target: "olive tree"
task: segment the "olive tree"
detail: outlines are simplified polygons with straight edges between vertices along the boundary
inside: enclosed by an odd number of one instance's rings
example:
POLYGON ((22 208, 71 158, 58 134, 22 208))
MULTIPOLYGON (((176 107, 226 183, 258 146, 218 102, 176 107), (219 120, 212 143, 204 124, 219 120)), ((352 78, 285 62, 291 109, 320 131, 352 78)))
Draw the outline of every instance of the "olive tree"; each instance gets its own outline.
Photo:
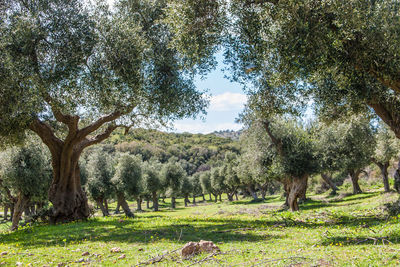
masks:
POLYGON ((141 186, 142 173, 141 164, 141 160, 137 157, 125 154, 120 156, 116 169, 115 174, 111 181, 115 189, 118 205, 122 207, 127 217, 132 217, 134 216, 130 209, 126 200, 126 196, 136 196, 140 194, 142 189, 141 186))
POLYGON ((184 199, 184 204, 186 208, 188 204, 189 202, 190 204, 189 196, 191 192, 192 194, 193 189, 192 184, 188 176, 184 176, 181 183, 181 194, 183 195, 184 199))
POLYGON ((187 175, 183 168, 182 167, 178 162, 171 161, 166 164, 165 163, 162 169, 162 174, 163 184, 167 189, 168 187, 168 193, 171 198, 171 206, 174 210, 175 209, 176 205, 176 197, 178 197, 180 193, 182 182, 183 180, 187 175))
POLYGON ((391 159, 393 159, 398 153, 397 149, 398 147, 398 142, 394 134, 386 125, 380 124, 378 129, 375 135, 376 145, 375 150, 371 159, 373 163, 375 163, 379 168, 381 172, 383 184, 384 184, 384 191, 389 193, 390 189, 388 175, 388 168, 390 164, 391 159))
POLYGON ((100 208, 104 217, 109 215, 107 199, 111 197, 113 193, 113 186, 111 182, 114 173, 113 166, 113 161, 111 157, 107 154, 101 151, 96 151, 89 156, 89 159, 86 167, 88 175, 87 188, 88 193, 100 208))
POLYGON ((0 24, 0 140, 7 143, 20 142, 28 131, 36 133, 50 150, 53 170, 53 179, 49 194, 54 209, 52 222, 70 221, 87 218, 89 214, 87 198, 82 189, 80 181, 79 158, 84 149, 105 140, 117 127, 123 127, 127 130, 132 126, 158 124, 164 124, 171 120, 191 116, 203 111, 207 101, 194 87, 192 71, 200 70, 205 71, 211 67, 205 64, 186 64, 185 56, 171 45, 173 33, 163 20, 169 12, 164 1, 117 1, 112 11, 102 2, 94 6, 83 0, 62 1, 6 0, 0 6, 1 19, 0 24))
POLYGON ((160 175, 162 174, 160 173, 161 167, 161 163, 160 163, 156 161, 152 161, 144 163, 143 166, 143 176, 142 178, 143 182, 144 190, 150 194, 152 198, 154 212, 159 210, 158 200, 159 196, 159 192, 162 188, 162 183, 160 175))
POLYGON ((14 147, 9 149, 2 153, 1 158, 2 163, 1 176, 1 186, 4 187, 8 194, 8 196, 14 204, 14 209, 12 219, 12 224, 11 229, 16 230, 25 208, 29 206, 31 201, 40 201, 42 202, 47 200, 47 193, 50 186, 51 176, 51 172, 48 157, 45 153, 44 147, 31 143, 23 147, 14 147))
POLYGON ((214 191, 211 185, 211 172, 209 171, 205 171, 201 173, 200 177, 200 181, 203 193, 204 194, 209 194, 209 200, 212 200, 211 194, 212 195, 215 197, 215 203, 217 200, 217 196, 214 191))
POLYGON ((225 191, 227 195, 229 201, 233 201, 233 197, 235 194, 237 198, 237 190, 240 185, 240 180, 238 176, 236 168, 238 163, 237 156, 235 153, 231 152, 227 152, 224 159, 223 164, 220 170, 220 175, 225 178, 224 179, 225 191))
POLYGON ((190 176, 189 180, 191 184, 191 187, 192 191, 191 191, 193 198, 193 205, 196 205, 196 197, 202 195, 203 195, 203 200, 205 200, 204 198, 204 194, 202 188, 200 179, 201 173, 198 172, 190 176))
POLYGON ((322 171, 327 171, 331 172, 338 171, 343 171, 349 175, 351 179, 353 188, 353 194, 361 193, 362 191, 358 183, 360 175, 363 169, 371 163, 371 159, 375 150, 375 141, 372 129, 368 118, 358 116, 354 116, 345 121, 337 121, 327 126, 327 125, 321 128, 319 136, 319 151, 317 154, 321 165, 322 171))

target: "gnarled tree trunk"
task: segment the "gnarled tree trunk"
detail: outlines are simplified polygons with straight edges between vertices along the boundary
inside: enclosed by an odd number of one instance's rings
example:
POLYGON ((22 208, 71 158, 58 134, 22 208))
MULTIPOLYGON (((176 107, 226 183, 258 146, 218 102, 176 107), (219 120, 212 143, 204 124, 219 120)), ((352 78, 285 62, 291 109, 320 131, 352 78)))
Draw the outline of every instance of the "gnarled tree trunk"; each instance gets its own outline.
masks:
POLYGON ((353 194, 357 194, 362 193, 362 191, 360 187, 358 182, 359 180, 359 176, 361 172, 362 171, 358 169, 356 170, 350 170, 349 173, 351 178, 353 189, 353 194))
POLYGON ((133 218, 134 216, 134 215, 131 211, 127 202, 126 201, 124 192, 119 192, 118 191, 117 196, 118 205, 121 206, 126 216, 129 217, 133 218))
POLYGON ((380 162, 373 158, 372 160, 380 169, 382 177, 382 179, 384 186, 384 192, 390 192, 390 188, 388 176, 388 172, 389 162, 383 162, 385 163, 380 162))
POLYGON ((158 199, 157 192, 155 191, 153 191, 152 194, 153 207, 154 211, 158 211, 159 210, 158 199))
POLYGON ((50 219, 52 223, 64 222, 87 219, 90 214, 86 195, 82 189, 80 178, 80 172, 78 163, 80 155, 84 149, 92 145, 99 143, 109 137, 110 135, 118 126, 114 124, 108 124, 108 127, 100 133, 91 137, 87 137, 98 130, 104 125, 112 122, 124 114, 118 110, 108 115, 102 117, 80 130, 78 126, 80 117, 76 115, 71 115, 63 114, 56 103, 54 103, 50 96, 46 96, 46 101, 50 106, 56 120, 68 127, 68 133, 63 141, 55 135, 55 131, 51 126, 37 118, 30 124, 30 129, 37 134, 48 147, 51 153, 52 158, 53 178, 49 191, 49 199, 53 206, 53 213, 50 219))
POLYGON ((16 204, 14 206, 14 211, 12 217, 12 223, 11 230, 13 231, 17 229, 18 229, 19 222, 23 213, 25 208, 29 201, 29 198, 24 195, 21 192, 18 196, 16 204))
POLYGON ((105 207, 103 203, 104 203, 104 202, 103 198, 98 198, 97 200, 96 198, 96 203, 99 207, 102 212, 102 213, 104 217, 109 216, 108 210, 105 207))
POLYGON ((290 179, 285 179, 285 188, 287 196, 287 203, 291 211, 297 211, 299 210, 298 199, 306 194, 307 186, 308 175, 304 175, 301 177, 294 177, 290 179))
POLYGON ((253 185, 248 185, 247 188, 248 192, 250 193, 254 200, 258 200, 258 197, 257 192, 255 192, 254 188, 253 190, 253 185))
POLYGON ((331 194, 334 195, 338 194, 337 193, 338 188, 337 187, 334 183, 330 175, 326 174, 327 173, 322 173, 321 176, 324 181, 330 186, 332 190, 331 194))
POLYGON ((197 195, 193 194, 193 200, 192 201, 193 205, 196 205, 196 196, 197 195))

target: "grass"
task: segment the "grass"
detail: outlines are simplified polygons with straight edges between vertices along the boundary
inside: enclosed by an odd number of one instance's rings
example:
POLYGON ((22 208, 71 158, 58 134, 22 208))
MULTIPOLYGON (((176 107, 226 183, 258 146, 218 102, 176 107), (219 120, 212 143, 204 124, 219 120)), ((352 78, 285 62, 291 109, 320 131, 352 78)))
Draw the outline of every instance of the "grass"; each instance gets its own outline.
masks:
MULTIPOLYGON (((223 253, 207 258, 202 264, 230 266, 261 266, 270 265, 285 266, 299 264, 306 266, 398 266, 400 262, 400 217, 389 217, 383 209, 385 203, 398 199, 396 193, 386 194, 375 191, 357 195, 344 197, 312 196, 310 200, 301 205, 301 211, 294 213, 279 210, 283 200, 278 196, 269 196, 265 202, 251 203, 247 200, 217 203, 208 202, 184 208, 182 200, 178 201, 178 207, 175 211, 165 207, 159 212, 147 212, 135 213, 136 218, 128 219, 118 215, 106 218, 96 217, 84 222, 77 222, 60 225, 39 225, 27 226, 15 232, 7 232, 5 223, 0 237, 0 252, 8 252, 0 257, 0 263, 15 266, 18 262, 23 266, 29 265, 36 266, 61 266, 65 265, 74 266, 86 265, 95 266, 132 266, 181 247, 189 241, 210 240, 217 244, 223 253), (110 253, 112 247, 119 247, 122 253, 110 253), (123 253, 127 257, 118 259, 123 253), (81 256, 88 251, 89 255, 81 256)), ((210 256, 202 254, 188 260, 182 260, 178 252, 167 255, 158 265, 163 266, 186 266, 210 256)))

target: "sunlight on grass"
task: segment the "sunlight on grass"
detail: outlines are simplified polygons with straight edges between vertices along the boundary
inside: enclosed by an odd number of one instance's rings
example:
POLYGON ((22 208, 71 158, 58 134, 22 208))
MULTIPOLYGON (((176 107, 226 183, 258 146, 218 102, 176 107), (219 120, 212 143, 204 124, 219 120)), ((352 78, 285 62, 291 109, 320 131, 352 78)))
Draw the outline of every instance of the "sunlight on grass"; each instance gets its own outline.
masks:
MULTIPOLYGON (((280 210, 282 202, 279 196, 271 196, 264 202, 250 203, 246 200, 218 203, 208 202, 182 209, 182 199, 178 203, 178 210, 171 210, 164 206, 163 211, 135 213, 135 219, 125 218, 121 215, 115 215, 107 218, 97 217, 85 222, 77 222, 60 225, 41 225, 27 226, 13 233, 4 230, 0 237, 0 252, 3 252, 0 262, 13 265, 17 263, 37 265, 79 264, 102 265, 134 265, 154 257, 179 248, 189 241, 211 240, 221 248, 222 254, 211 257, 204 263, 212 265, 220 264, 227 265, 243 263, 247 266, 254 264, 286 266, 291 264, 300 263, 309 266, 328 264, 335 265, 375 265, 379 262, 388 265, 399 265, 398 253, 400 249, 400 226, 398 217, 388 217, 383 209, 384 203, 395 200, 397 195, 372 192, 353 196, 330 198, 313 197, 301 206, 302 211, 294 213, 280 210), (121 253, 110 253, 112 247, 121 247, 121 253), (127 256, 122 259, 117 259, 123 254, 127 256)), ((162 265, 187 265, 208 256, 200 255, 188 260, 183 260, 175 253, 163 259, 162 265)))

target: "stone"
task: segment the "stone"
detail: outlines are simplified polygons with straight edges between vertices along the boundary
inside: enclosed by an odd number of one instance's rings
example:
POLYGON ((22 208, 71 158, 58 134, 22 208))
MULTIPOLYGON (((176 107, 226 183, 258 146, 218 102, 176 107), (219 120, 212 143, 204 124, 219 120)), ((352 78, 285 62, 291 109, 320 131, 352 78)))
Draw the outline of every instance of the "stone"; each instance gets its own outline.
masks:
POLYGON ((122 255, 117 258, 119 259, 123 259, 127 257, 125 256, 127 255, 123 254, 122 255))
POLYGON ((90 255, 90 253, 86 251, 87 252, 84 252, 80 255, 82 256, 86 256, 90 255))
POLYGON ((121 251, 122 250, 118 247, 115 247, 111 248, 110 252, 113 253, 120 253, 121 251))
POLYGON ((6 251, 2 252, 1 251, 0 255, 3 256, 7 255, 9 253, 6 251))
POLYGON ((219 247, 215 245, 212 241, 206 241, 202 240, 199 242, 189 242, 186 244, 184 246, 181 250, 181 254, 183 258, 188 258, 194 255, 205 252, 207 253, 211 253, 218 252, 220 251, 219 247))

